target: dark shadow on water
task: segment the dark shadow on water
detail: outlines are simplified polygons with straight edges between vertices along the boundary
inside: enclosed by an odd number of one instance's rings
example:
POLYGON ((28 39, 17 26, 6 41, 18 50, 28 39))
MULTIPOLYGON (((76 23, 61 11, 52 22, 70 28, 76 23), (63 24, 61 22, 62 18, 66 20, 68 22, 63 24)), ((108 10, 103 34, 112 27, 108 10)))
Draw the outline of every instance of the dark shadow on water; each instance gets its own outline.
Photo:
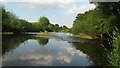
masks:
POLYGON ((4 54, 12 50, 13 50, 19 46, 19 45, 25 41, 26 41, 31 38, 33 37, 30 35, 2 35, 2 55, 6 55, 4 54))
POLYGON ((72 47, 73 45, 76 49, 81 51, 89 56, 88 58, 94 62, 93 66, 103 66, 107 64, 108 63, 107 60, 108 59, 107 55, 108 53, 111 49, 111 48, 107 50, 105 46, 103 46, 101 45, 107 44, 109 46, 106 42, 108 41, 105 40, 90 40, 87 42, 69 42, 72 43, 72 47))
POLYGON ((3 35, 2 38, 2 55, 4 56, 7 52, 11 51, 20 46, 20 44, 30 39, 37 40, 40 45, 45 46, 49 41, 49 39, 48 38, 40 37, 36 37, 32 35, 27 35, 22 34, 18 35, 3 35))

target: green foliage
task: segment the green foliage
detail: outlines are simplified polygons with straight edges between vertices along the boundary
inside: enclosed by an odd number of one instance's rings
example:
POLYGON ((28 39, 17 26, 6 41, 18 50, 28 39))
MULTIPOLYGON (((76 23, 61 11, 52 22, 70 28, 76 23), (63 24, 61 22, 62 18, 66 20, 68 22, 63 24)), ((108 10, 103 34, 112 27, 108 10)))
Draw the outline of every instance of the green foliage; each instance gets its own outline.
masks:
POLYGON ((119 16, 120 12, 119 9, 120 11, 120 2, 98 2, 100 3, 96 3, 98 4, 97 8, 103 11, 104 13, 105 14, 109 16, 110 15, 112 15, 119 16))
POLYGON ((21 31, 25 31, 23 32, 27 31, 31 31, 32 24, 30 23, 25 20, 19 19, 19 23, 21 24, 21 29, 20 27, 21 31))
POLYGON ((39 25, 44 31, 48 29, 48 26, 50 23, 48 19, 49 18, 47 18, 43 16, 44 17, 40 17, 38 21, 39 25))
POLYGON ((18 31, 16 30, 20 28, 20 23, 18 21, 17 17, 12 13, 8 11, 5 11, 7 10, 3 7, 5 6, 0 7, 1 9, 2 7, 2 21, 3 29, 2 27, 3 31, 12 31, 13 30, 14 32, 18 31))
POLYGON ((72 31, 72 33, 76 34, 83 33, 90 33, 97 34, 101 33, 106 34, 111 32, 111 34, 114 30, 116 26, 119 30, 120 28, 120 24, 119 20, 120 18, 119 14, 120 12, 118 11, 120 8, 119 9, 120 3, 110 3, 106 2, 108 3, 98 3, 97 9, 91 10, 87 12, 86 12, 83 14, 78 14, 73 24, 72 31), (109 6, 106 6, 107 5, 109 6))
POLYGON ((35 32, 39 32, 42 31, 43 32, 44 31, 42 27, 42 25, 41 25, 37 22, 33 22, 35 23, 30 23, 32 24, 31 31, 35 32))
POLYGON ((106 19, 101 19, 99 20, 97 25, 95 26, 98 31, 98 33, 106 33, 113 32, 114 31, 114 27, 116 27, 117 26, 116 21, 116 16, 112 15, 110 16, 106 19), (115 24, 116 24, 116 25, 115 26, 115 24))
POLYGON ((110 65, 115 66, 120 66, 120 60, 118 59, 120 59, 119 55, 120 57, 119 51, 120 39, 120 37, 118 35, 116 39, 115 37, 113 41, 113 46, 114 48, 112 52, 108 55, 109 59, 109 65, 112 66, 110 65))
MULTIPOLYGON (((118 34, 119 34, 120 26, 120 20, 119 22, 120 16, 120 10, 119 12, 120 8, 120 2, 102 2, 98 3, 98 4, 97 8, 100 10, 106 15, 107 19, 105 22, 108 24, 106 25, 107 27, 106 26, 107 30, 109 27, 110 31, 109 29, 108 32, 109 34, 111 31, 112 35, 110 37, 113 39, 110 41, 113 41, 108 43, 113 43, 110 45, 114 47, 113 50, 109 55, 109 64, 107 65, 114 66, 120 66, 119 49, 120 42, 120 38, 118 34)), ((105 27, 101 27, 104 28, 105 28, 105 27)))
POLYGON ((70 32, 70 29, 66 26, 64 24, 62 28, 61 26, 61 31, 66 32, 70 32))
POLYGON ((119 22, 120 16, 120 2, 101 2, 97 3, 97 8, 93 10, 86 12, 83 14, 78 14, 73 24, 72 31, 72 33, 76 34, 83 33, 101 34, 107 34, 109 38, 107 39, 111 41, 107 42, 110 43, 111 46, 114 47, 112 52, 110 53, 109 58, 109 62, 108 60, 109 64, 107 65, 118 66, 120 65, 119 62, 120 64, 119 59, 120 59, 119 56, 119 46, 120 44, 117 44, 120 42, 118 38, 119 36, 116 35, 116 34, 120 32, 119 29, 120 31, 120 20, 119 22), (115 34, 116 37, 114 37, 115 34))
POLYGON ((40 17, 38 21, 40 23, 43 25, 49 25, 50 23, 48 19, 49 18, 47 18, 43 16, 44 17, 40 17))
POLYGON ((103 11, 97 10, 92 10, 83 14, 78 14, 74 22, 73 26, 72 31, 74 34, 83 33, 94 33, 98 32, 98 31, 95 26, 97 26, 99 24, 99 20, 106 18, 105 17, 105 15, 101 12, 103 11))

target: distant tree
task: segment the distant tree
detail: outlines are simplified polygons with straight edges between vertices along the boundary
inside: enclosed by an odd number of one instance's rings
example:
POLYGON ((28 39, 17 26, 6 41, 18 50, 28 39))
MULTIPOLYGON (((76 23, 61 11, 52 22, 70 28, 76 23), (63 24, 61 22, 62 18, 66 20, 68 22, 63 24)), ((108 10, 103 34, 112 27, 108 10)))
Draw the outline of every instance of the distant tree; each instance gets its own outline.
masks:
POLYGON ((48 18, 43 16, 44 17, 40 17, 38 21, 38 22, 40 26, 41 27, 42 27, 44 31, 48 28, 47 27, 50 23, 48 18))
POLYGON ((58 32, 59 30, 60 32, 60 28, 58 24, 53 25, 55 26, 54 31, 58 32))
POLYGON ((48 27, 47 31, 52 32, 54 31, 55 27, 53 24, 49 24, 48 27))
POLYGON ((66 26, 64 24, 61 30, 61 31, 68 32, 69 32, 70 29, 66 26))
POLYGON ((55 27, 59 27, 59 25, 57 24, 55 24, 55 27))
POLYGON ((32 26, 33 28, 32 24, 25 20, 21 19, 19 19, 19 21, 21 24, 21 28, 19 28, 23 31, 32 31, 32 26))
POLYGON ((63 28, 69 28, 67 26, 63 25, 63 28))
POLYGON ((44 25, 49 25, 50 23, 48 18, 43 16, 44 17, 40 17, 38 21, 40 23, 44 25))

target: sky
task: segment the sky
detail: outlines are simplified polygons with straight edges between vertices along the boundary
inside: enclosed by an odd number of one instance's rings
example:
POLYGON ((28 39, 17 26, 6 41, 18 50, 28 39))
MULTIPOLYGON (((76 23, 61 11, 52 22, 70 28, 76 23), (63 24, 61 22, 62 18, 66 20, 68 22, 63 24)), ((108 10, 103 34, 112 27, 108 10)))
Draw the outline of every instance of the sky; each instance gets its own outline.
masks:
POLYGON ((40 17, 44 16, 48 18, 50 22, 50 23, 55 24, 59 24, 60 26, 65 25, 68 27, 72 27, 73 22, 78 13, 83 13, 87 11, 91 10, 95 8, 95 5, 94 4, 90 4, 89 1, 85 0, 87 1, 81 1, 83 2, 78 1, 78 2, 71 0, 73 1, 68 0, 70 1, 66 0, 67 2, 60 0, 62 1, 58 0, 60 1, 55 0, 57 1, 51 1, 51 2, 47 0, 48 1, 42 1, 42 0, 38 2, 34 0, 32 1, 33 0, 29 0, 29 2, 24 0, 24 1, 22 0, 20 1, 22 2, 18 2, 16 1, 12 2, 12 0, 11 1, 9 0, 9 2, 7 1, 2 2, 2 3, 6 8, 8 10, 15 14, 17 14, 15 15, 19 17, 17 18, 28 20, 26 21, 33 22, 37 22, 40 17))

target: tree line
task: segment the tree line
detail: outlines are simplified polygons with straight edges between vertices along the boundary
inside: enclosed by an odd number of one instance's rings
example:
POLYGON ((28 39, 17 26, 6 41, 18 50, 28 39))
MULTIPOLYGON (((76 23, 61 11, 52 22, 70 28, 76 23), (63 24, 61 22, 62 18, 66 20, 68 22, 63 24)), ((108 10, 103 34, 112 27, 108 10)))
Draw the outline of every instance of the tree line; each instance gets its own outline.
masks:
POLYGON ((21 32, 43 32, 47 31, 50 32, 65 31, 69 31, 69 28, 67 26, 63 25, 64 26, 60 26, 57 24, 51 24, 48 18, 44 16, 39 18, 38 21, 39 22, 29 22, 25 20, 21 19, 20 19, 13 13, 7 10, 6 10, 4 6, 0 6, 0 10, 2 10, 2 32, 12 32, 16 33, 21 32))

